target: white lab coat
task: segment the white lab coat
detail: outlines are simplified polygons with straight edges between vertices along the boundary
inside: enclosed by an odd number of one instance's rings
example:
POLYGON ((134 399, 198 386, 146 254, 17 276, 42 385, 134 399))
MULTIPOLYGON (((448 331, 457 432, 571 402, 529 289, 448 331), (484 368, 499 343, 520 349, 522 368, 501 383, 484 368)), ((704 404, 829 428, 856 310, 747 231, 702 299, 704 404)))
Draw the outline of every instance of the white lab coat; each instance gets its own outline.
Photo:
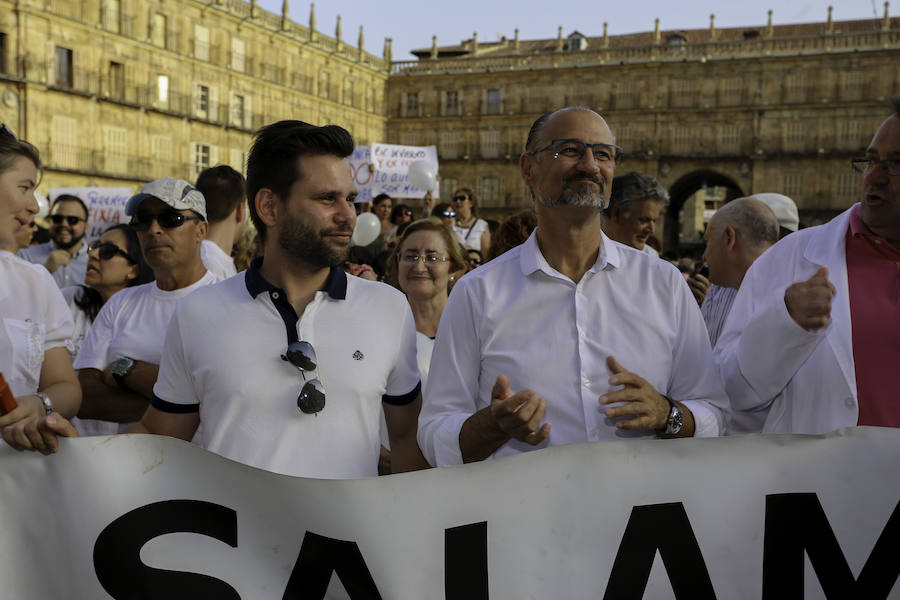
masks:
POLYGON ((826 224, 793 233, 762 254, 749 269, 743 281, 714 352, 714 358, 731 402, 733 413, 727 433, 822 433, 858 423, 857 387, 853 357, 846 257, 846 239, 850 213, 849 209, 826 224), (832 302, 831 324, 819 331, 808 332, 795 323, 788 313, 784 300, 785 289, 793 283, 807 280, 822 266, 828 267, 828 278, 837 290, 832 302))

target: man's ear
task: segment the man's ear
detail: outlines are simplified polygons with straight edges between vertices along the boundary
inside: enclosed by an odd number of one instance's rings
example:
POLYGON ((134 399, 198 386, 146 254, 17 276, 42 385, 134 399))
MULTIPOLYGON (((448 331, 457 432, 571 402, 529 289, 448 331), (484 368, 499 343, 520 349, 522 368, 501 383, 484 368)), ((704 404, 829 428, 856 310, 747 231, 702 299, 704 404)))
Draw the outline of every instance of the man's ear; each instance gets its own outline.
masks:
POLYGON ((256 211, 260 219, 267 227, 271 227, 275 225, 277 221, 279 208, 278 198, 270 188, 262 188, 257 193, 253 200, 256 211))
POLYGON ((519 163, 522 177, 527 187, 532 188, 533 186, 533 173, 536 166, 534 156, 533 156, 527 152, 523 152, 520 156, 519 163))
POLYGON ((204 220, 198 222, 197 230, 200 235, 200 240, 206 239, 208 232, 208 222, 204 220))
POLYGON ((735 248, 737 240, 737 232, 733 226, 728 225, 724 228, 723 233, 725 245, 728 250, 733 251, 735 248))
POLYGON ((234 220, 239 226, 243 226, 246 218, 247 212, 247 207, 246 202, 242 201, 236 206, 234 213, 234 220))

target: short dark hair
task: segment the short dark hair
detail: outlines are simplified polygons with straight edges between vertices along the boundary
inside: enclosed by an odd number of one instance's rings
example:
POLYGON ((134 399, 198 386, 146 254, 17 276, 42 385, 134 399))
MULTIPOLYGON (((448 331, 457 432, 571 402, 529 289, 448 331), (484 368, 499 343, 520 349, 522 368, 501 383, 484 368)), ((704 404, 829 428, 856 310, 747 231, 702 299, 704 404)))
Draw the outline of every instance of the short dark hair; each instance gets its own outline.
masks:
POLYGON ((64 202, 75 202, 79 204, 83 210, 85 217, 86 221, 89 217, 89 211, 87 206, 85 202, 80 198, 74 195, 68 194, 61 194, 55 198, 51 205, 50 211, 58 204, 64 202))
POLYGON ((446 202, 442 202, 434 206, 430 215, 438 218, 443 217, 443 213, 447 211, 452 211, 452 206, 446 202))
POLYGON ((227 165, 218 165, 204 170, 198 176, 195 187, 202 193, 206 201, 207 219, 209 223, 217 223, 222 221, 232 214, 236 207, 245 199, 245 179, 238 171, 227 165))
POLYGON ((29 159, 35 166, 40 171, 42 167, 39 152, 36 147, 24 140, 20 139, 3 123, 0 127, 0 174, 11 169, 16 159, 22 157, 29 159))
POLYGON ((412 215, 412 211, 408 205, 400 203, 394 206, 392 209, 389 219, 391 223, 394 223, 396 219, 403 215, 404 213, 408 212, 411 217, 412 215))
POLYGON ((344 158, 352 154, 354 147, 353 138, 348 131, 337 125, 316 126, 297 120, 283 120, 264 127, 257 131, 248 157, 246 186, 250 217, 261 238, 265 240, 266 226, 260 219, 255 207, 255 197, 261 189, 268 188, 281 199, 286 199, 292 185, 302 177, 297 159, 304 155, 332 155, 344 158))
POLYGON ((623 175, 614 177, 608 206, 604 211, 605 215, 611 216, 613 207, 618 207, 621 212, 628 213, 635 201, 647 199, 653 200, 665 206, 669 199, 669 195, 665 188, 656 180, 648 175, 637 171, 632 171, 623 175))

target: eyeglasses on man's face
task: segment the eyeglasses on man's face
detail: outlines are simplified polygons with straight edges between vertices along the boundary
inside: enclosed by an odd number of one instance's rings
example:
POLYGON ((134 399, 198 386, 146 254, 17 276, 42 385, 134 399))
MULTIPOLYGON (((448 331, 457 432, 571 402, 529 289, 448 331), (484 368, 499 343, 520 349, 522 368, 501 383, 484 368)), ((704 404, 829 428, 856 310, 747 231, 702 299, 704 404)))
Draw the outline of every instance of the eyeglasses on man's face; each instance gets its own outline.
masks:
POLYGON ((324 386, 317 377, 307 380, 306 373, 317 371, 317 360, 315 350, 309 342, 303 341, 296 341, 289 345, 284 355, 281 356, 282 360, 289 362, 299 370, 303 378, 304 382, 297 399, 297 409, 304 414, 315 414, 323 410, 326 400, 324 386))
POLYGON ((900 159, 895 158, 879 160, 871 157, 858 157, 851 159, 851 166, 854 171, 859 174, 865 174, 872 171, 877 165, 883 165, 888 175, 896 176, 900 175, 900 159))
POLYGON ((136 261, 126 252, 113 243, 109 242, 102 242, 99 240, 94 240, 88 247, 88 252, 92 252, 96 250, 98 253, 98 257, 102 260, 108 260, 118 255, 120 255, 127 259, 132 264, 136 264, 136 261))
POLYGON ((193 220, 202 220, 201 217, 194 215, 187 215, 174 211, 166 211, 157 214, 149 213, 138 213, 133 216, 130 225, 135 231, 142 232, 148 231, 154 220, 164 229, 171 229, 181 227, 186 221, 193 220))
POLYGON ((61 225, 64 221, 70 226, 74 226, 81 222, 87 221, 84 218, 76 216, 70 215, 66 215, 54 214, 49 217, 54 225, 61 225))
POLYGON ((445 262, 450 259, 448 257, 439 255, 435 253, 429 253, 422 255, 413 253, 403 254, 400 260, 409 264, 414 264, 421 260, 425 265, 434 264, 441 262, 445 262))
POLYGON ((554 160, 567 160, 573 162, 580 161, 584 156, 586 151, 590 149, 594 161, 603 164, 610 164, 619 165, 624 155, 623 150, 617 146, 603 143, 586 143, 580 140, 572 138, 573 139, 554 139, 546 146, 530 154, 535 155, 548 150, 552 153, 554 160))

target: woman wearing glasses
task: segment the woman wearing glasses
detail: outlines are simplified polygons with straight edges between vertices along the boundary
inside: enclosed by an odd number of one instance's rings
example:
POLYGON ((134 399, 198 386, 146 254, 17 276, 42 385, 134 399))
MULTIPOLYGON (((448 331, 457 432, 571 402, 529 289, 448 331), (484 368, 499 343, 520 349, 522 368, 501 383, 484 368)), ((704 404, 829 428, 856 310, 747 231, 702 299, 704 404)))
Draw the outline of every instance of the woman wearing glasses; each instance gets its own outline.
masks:
POLYGON ((125 288, 150 282, 154 279, 153 271, 143 259, 137 235, 128 224, 117 224, 109 228, 88 247, 88 261, 84 284, 63 288, 62 292, 72 312, 75 324, 72 354, 74 360, 89 329, 100 309, 113 294, 125 288))
MULTIPOLYGON (((4 440, 17 449, 33 448, 38 435, 33 426, 39 418, 56 411, 67 417, 73 416, 81 404, 81 390, 72 365, 67 345, 72 333, 72 318, 53 279, 44 267, 27 263, 6 251, 0 251, 0 336, 0 370, 15 401, 15 407, 0 416, 0 426, 4 440)), ((19 139, 4 125, 0 129, 0 248, 14 243, 16 234, 32 220, 39 208, 33 194, 39 178, 41 164, 37 148, 19 139)))
POLYGON ((433 346, 439 322, 453 281, 467 267, 460 248, 451 230, 435 217, 413 222, 404 230, 390 259, 387 281, 405 293, 412 310, 417 333, 417 356, 423 387, 426 383, 433 346))
POLYGON ((477 199, 473 192, 470 188, 461 188, 453 194, 453 202, 456 214, 454 229, 459 242, 467 248, 484 252, 490 247, 490 233, 487 221, 477 218, 477 199))

